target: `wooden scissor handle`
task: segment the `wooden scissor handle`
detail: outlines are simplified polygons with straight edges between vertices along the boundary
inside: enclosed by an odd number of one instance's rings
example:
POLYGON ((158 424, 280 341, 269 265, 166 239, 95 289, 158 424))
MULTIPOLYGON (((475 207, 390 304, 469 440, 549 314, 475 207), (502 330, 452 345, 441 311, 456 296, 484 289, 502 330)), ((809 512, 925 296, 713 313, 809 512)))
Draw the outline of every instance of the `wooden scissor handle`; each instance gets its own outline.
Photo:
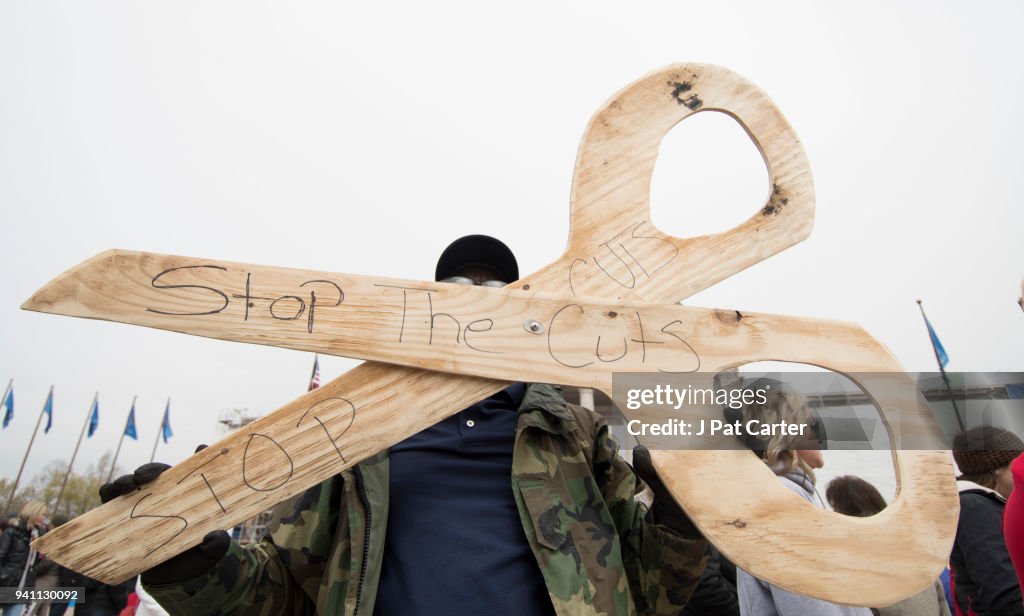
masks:
MULTIPOLYGON (((542 281, 533 275, 528 283, 535 287, 563 292, 567 282, 575 294, 673 304, 808 237, 813 224, 814 194, 809 163, 795 131, 765 92, 736 73, 714 65, 677 64, 652 72, 615 94, 590 120, 578 153, 572 185, 570 237, 567 249, 554 271, 545 270, 542 281), (661 140, 679 122, 692 115, 707 110, 721 111, 735 118, 751 138, 766 162, 770 180, 765 203, 758 204, 748 220, 722 233, 685 239, 673 237, 658 230, 650 221, 650 186, 661 140)), ((700 208, 694 205, 693 216, 700 216, 700 208)))
MULTIPOLYGON (((882 513, 866 518, 849 517, 814 507, 781 486, 767 466, 751 452, 726 448, 702 450, 651 450, 652 459, 667 487, 701 530, 732 561, 755 576, 793 592, 847 604, 886 606, 934 583, 947 561, 956 528, 959 508, 950 453, 939 449, 944 439, 926 401, 889 351, 860 327, 847 323, 809 322, 800 330, 794 318, 788 328, 765 329, 762 348, 744 354, 743 363, 778 359, 824 367, 851 378, 874 401, 890 438, 898 488, 895 499, 882 513), (820 344, 814 344, 814 336, 821 336, 820 344)), ((724 344, 728 345, 729 334, 720 332, 724 344)))

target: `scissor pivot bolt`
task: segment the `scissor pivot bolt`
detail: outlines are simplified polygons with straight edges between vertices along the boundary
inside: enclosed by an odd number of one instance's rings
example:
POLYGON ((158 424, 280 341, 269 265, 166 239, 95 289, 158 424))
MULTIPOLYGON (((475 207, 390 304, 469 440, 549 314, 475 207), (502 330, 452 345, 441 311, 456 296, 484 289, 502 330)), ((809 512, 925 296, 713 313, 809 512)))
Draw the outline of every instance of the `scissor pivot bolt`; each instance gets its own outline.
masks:
POLYGON ((529 332, 536 334, 541 334, 544 330, 543 324, 538 321, 531 319, 529 319, 524 322, 524 329, 529 332))

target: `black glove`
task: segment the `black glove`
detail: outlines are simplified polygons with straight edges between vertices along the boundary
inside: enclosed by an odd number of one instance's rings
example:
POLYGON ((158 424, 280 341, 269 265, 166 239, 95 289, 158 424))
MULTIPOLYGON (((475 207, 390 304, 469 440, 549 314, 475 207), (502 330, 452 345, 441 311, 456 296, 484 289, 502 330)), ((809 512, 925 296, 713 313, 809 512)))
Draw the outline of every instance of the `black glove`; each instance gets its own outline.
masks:
POLYGON ((649 513, 653 518, 654 523, 666 526, 684 536, 690 538, 702 538, 701 534, 682 508, 677 504, 674 498, 661 480, 653 466, 649 452, 646 447, 639 445, 633 448, 633 466, 636 473, 651 489, 654 494, 653 505, 649 513))
MULTIPOLYGON (((145 584, 156 585, 179 583, 197 577, 210 571, 228 551, 231 541, 227 531, 217 530, 206 534, 201 543, 142 573, 142 580, 145 584)), ((101 501, 105 503, 115 498, 132 492, 155 479, 171 466, 161 463, 147 463, 137 468, 134 473, 122 476, 110 483, 103 484, 99 490, 101 501)), ((195 449, 197 453, 207 446, 201 445, 195 449)))

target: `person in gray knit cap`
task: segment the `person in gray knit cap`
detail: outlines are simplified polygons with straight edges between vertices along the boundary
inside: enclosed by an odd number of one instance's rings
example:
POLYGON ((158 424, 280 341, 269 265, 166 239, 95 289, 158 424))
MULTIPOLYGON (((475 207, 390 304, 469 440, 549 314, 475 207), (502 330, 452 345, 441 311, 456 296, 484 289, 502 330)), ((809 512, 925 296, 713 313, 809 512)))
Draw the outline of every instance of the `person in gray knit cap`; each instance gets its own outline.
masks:
POLYGON ((1002 516, 1006 501, 1014 487, 1009 464, 1024 451, 1024 442, 1016 434, 1000 428, 982 425, 957 435, 953 443, 953 455, 961 474, 957 481, 960 498, 960 514, 956 536, 950 558, 953 597, 959 613, 981 616, 992 614, 1024 615, 1021 590, 1004 541, 1002 530, 1002 516))

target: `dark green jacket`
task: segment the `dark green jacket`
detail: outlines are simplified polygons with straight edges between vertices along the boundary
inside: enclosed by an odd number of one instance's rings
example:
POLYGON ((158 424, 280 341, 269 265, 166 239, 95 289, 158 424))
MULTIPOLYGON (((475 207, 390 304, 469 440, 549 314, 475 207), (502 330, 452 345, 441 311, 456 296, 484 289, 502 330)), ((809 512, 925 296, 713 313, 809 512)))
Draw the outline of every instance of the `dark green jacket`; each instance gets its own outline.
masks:
MULTIPOLYGON (((555 610, 561 616, 588 614, 678 614, 693 590, 706 562, 707 542, 699 536, 687 537, 646 521, 647 507, 634 498, 645 486, 617 453, 618 445, 610 435, 606 422, 598 414, 566 403, 552 386, 530 385, 520 406, 513 456, 512 485, 521 521, 543 575, 555 610)), ((211 572, 179 585, 146 587, 173 616, 228 615, 372 615, 381 567, 388 510, 389 481, 387 452, 383 452, 275 508, 269 539, 244 549, 233 542, 227 554, 211 572)))

